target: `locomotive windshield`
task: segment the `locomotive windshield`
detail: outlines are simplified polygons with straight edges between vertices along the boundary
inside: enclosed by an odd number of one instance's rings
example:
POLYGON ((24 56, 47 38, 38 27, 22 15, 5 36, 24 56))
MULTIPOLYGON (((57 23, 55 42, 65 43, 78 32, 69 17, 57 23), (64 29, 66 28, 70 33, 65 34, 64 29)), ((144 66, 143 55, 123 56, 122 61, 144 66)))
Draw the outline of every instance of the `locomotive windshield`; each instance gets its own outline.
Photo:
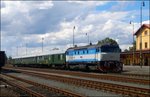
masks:
POLYGON ((101 47, 101 52, 120 52, 120 48, 115 46, 103 46, 105 47, 101 47))

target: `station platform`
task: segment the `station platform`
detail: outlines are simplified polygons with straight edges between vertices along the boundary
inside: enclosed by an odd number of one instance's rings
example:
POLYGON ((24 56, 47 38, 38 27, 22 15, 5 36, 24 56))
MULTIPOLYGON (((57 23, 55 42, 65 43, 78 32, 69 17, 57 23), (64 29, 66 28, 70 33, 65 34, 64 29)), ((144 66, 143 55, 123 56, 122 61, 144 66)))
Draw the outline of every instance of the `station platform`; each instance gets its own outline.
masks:
POLYGON ((150 75, 150 66, 123 66, 123 73, 127 73, 140 74, 145 74, 150 75))

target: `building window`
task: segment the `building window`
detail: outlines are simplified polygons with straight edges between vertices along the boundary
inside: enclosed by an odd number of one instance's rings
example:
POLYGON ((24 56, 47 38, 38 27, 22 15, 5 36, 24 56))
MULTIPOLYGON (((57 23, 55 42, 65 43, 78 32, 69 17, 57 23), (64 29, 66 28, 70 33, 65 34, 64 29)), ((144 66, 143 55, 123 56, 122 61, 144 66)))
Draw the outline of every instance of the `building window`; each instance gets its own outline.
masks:
POLYGON ((145 48, 147 48, 147 42, 145 42, 145 48))
POLYGON ((142 44, 140 42, 140 49, 142 49, 142 44))
POLYGON ((146 35, 147 35, 148 31, 147 30, 143 33, 146 35))

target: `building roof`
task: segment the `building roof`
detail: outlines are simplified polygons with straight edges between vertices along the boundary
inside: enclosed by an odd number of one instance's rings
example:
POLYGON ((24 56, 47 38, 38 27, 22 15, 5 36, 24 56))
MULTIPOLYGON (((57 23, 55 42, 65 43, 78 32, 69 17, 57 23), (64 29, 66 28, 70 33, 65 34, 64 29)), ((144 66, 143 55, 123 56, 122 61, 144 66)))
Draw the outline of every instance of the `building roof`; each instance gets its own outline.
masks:
MULTIPOLYGON (((128 51, 126 52, 121 52, 122 55, 127 54, 133 54, 133 52, 133 51, 128 51)), ((143 50, 141 51, 143 55, 143 53, 146 54, 144 53, 149 54, 150 52, 150 50, 143 50)), ((135 50, 134 53, 140 54, 140 50, 136 51, 135 50)))
POLYGON ((149 28, 150 30, 150 24, 143 24, 137 31, 134 35, 136 35, 141 32, 140 30, 144 28, 149 28))

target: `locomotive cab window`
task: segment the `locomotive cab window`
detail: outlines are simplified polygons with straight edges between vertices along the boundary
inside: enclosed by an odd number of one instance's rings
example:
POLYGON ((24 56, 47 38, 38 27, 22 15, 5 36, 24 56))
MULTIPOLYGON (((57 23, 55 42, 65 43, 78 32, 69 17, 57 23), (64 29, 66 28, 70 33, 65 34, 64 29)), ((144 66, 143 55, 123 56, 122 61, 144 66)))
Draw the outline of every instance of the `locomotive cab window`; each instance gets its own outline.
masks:
POLYGON ((68 55, 68 52, 66 52, 66 55, 68 55))
POLYGON ((97 47, 96 52, 99 52, 99 49, 97 47))

